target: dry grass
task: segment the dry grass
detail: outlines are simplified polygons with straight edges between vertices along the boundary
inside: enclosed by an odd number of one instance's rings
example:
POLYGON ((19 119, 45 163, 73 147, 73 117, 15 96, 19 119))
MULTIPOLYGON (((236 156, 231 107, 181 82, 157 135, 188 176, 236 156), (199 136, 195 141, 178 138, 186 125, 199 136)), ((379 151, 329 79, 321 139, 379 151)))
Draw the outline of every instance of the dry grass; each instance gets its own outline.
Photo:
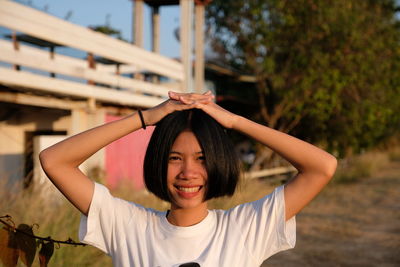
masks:
POLYGON ((348 158, 340 161, 335 177, 334 182, 337 183, 351 183, 356 182, 362 179, 369 178, 379 170, 383 168, 391 159, 388 153, 378 151, 366 153, 358 156, 348 158))
MULTIPOLYGON (((61 196, 58 200, 54 201, 41 197, 40 189, 21 191, 18 184, 14 185, 13 190, 5 189, 4 184, 0 185, 0 215, 11 215, 13 222, 17 225, 24 223, 29 225, 38 224, 32 229, 37 236, 46 237, 50 237, 57 240, 67 240, 69 237, 78 242, 77 233, 80 215, 74 207, 61 196)), ((49 266, 111 266, 111 260, 105 255, 97 249, 89 246, 81 247, 76 247, 68 245, 61 245, 60 249, 55 249, 54 254, 50 260, 49 266)), ((37 254, 32 266, 40 266, 37 254)), ((18 266, 24 266, 20 261, 18 266)))
MULTIPOLYGON (((351 179, 351 183, 345 182, 331 183, 302 213, 297 216, 298 231, 298 241, 295 250, 283 252, 269 259, 263 266, 400 266, 400 193, 400 162, 393 156, 382 154, 366 154, 359 158, 354 158, 351 162, 362 162, 352 165, 348 162, 341 170, 352 167, 355 179, 351 179)), ((41 197, 39 191, 23 191, 5 189, 4 185, 0 185, 0 215, 8 214, 12 216, 15 223, 40 224, 39 229, 34 228, 37 235, 64 240, 70 237, 76 241, 79 222, 79 213, 64 199, 58 204, 41 197)), ((61 246, 50 261, 50 266, 111 266, 111 259, 98 250, 89 246, 83 247, 61 246)), ((233 198, 223 198, 210 201, 210 208, 226 209, 241 203, 255 200, 267 194, 280 184, 279 179, 245 180, 233 198)), ((131 191, 129 184, 123 184, 113 192, 114 195, 150 207, 163 210, 168 209, 168 204, 145 192, 131 191)), ((37 257, 33 266, 39 266, 37 257)))
POLYGON ((396 147, 395 147, 389 150, 388 155, 389 155, 389 159, 392 161, 400 161, 400 146, 396 147))
MULTIPOLYGON (((332 183, 308 206, 297 216, 297 243, 295 249, 278 254, 269 259, 263 266, 388 266, 400 266, 400 162, 383 160, 380 168, 373 169, 369 173, 369 178, 363 180, 361 175, 356 175, 360 177, 350 183, 332 183)), ((361 160, 367 164, 366 158, 373 160, 377 158, 373 155, 364 155, 361 160)))

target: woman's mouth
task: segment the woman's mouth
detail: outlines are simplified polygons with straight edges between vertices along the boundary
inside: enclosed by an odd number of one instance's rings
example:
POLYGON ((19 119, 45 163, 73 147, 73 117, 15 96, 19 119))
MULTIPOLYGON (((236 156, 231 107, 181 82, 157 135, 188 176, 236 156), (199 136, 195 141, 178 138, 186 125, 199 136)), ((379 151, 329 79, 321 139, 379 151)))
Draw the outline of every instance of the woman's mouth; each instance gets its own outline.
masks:
POLYGON ((177 187, 178 190, 183 192, 190 193, 198 192, 201 188, 201 186, 192 187, 188 187, 178 186, 177 187))
POLYGON ((190 199, 195 197, 199 195, 203 186, 180 186, 176 185, 175 187, 179 196, 186 199, 190 199))

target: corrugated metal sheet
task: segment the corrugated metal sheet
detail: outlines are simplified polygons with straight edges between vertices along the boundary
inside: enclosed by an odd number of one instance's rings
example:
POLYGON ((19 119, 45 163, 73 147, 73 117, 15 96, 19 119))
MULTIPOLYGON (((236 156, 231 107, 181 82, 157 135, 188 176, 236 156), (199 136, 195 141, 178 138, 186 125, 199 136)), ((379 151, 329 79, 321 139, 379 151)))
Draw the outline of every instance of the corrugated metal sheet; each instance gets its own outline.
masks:
MULTIPOLYGON (((130 134, 114 142, 106 147, 106 160, 105 164, 107 176, 106 181, 107 185, 112 188, 117 186, 120 181, 127 179, 131 181, 136 189, 140 189, 144 187, 143 176, 143 163, 146 150, 149 141, 155 127, 147 127, 146 130, 141 129, 130 134)), ((106 122, 110 122, 121 118, 121 117, 110 115, 106 115, 106 122)))

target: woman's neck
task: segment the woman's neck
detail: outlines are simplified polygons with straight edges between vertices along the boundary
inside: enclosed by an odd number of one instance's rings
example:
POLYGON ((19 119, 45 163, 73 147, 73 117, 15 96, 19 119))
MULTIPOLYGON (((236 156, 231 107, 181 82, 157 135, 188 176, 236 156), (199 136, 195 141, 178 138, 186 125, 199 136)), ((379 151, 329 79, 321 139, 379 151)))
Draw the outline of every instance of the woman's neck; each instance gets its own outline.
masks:
POLYGON ((172 224, 176 226, 178 226, 185 227, 194 225, 202 221, 208 214, 207 203, 205 202, 200 205, 194 208, 187 209, 172 207, 167 216, 167 220, 172 224))

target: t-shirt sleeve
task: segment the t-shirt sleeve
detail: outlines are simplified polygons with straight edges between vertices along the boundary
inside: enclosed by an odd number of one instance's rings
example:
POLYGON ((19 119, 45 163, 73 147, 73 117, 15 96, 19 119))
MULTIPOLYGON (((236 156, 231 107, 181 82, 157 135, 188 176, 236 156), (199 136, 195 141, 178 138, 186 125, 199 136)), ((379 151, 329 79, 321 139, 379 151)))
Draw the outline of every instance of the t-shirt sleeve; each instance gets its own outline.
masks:
POLYGON ((259 200, 241 205, 233 209, 231 214, 237 222, 242 232, 243 239, 250 254, 253 255, 255 261, 262 263, 266 259, 279 252, 287 249, 294 248, 296 240, 296 227, 295 216, 287 221, 285 219, 285 211, 284 186, 279 186, 272 193, 259 200))
POLYGON ((118 244, 117 240, 124 240, 126 232, 125 230, 132 217, 135 216, 135 227, 140 227, 140 216, 136 216, 135 213, 140 212, 139 208, 136 208, 134 204, 112 196, 107 188, 101 184, 95 183, 95 187, 94 192, 90 206, 88 216, 82 215, 81 217, 79 229, 79 237, 80 241, 98 248, 111 256, 116 249, 118 244))

